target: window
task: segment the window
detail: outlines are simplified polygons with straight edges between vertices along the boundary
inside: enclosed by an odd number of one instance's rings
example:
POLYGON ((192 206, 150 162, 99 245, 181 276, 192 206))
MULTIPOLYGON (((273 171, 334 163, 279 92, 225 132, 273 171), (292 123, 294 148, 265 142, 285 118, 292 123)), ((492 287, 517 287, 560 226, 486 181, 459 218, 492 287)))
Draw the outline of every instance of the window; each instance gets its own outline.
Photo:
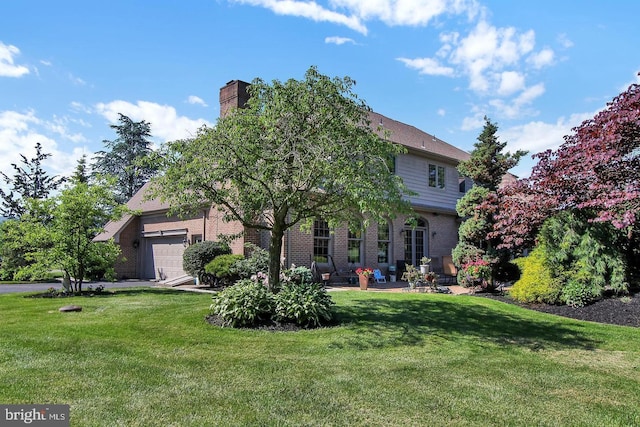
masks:
POLYGON ((348 258, 347 262, 351 264, 362 264, 362 246, 363 244, 362 231, 353 232, 349 230, 348 235, 348 245, 347 249, 348 253, 348 258))
POLYGON ((385 222, 386 223, 378 223, 378 264, 385 264, 389 263, 390 235, 390 229, 389 224, 385 222))
POLYGON ((445 166, 439 166, 432 164, 428 164, 428 183, 430 187, 443 188, 445 187, 445 166))
POLYGON ((466 193, 466 181, 464 177, 460 176, 459 177, 459 192, 462 193, 466 193))
POLYGON ((201 234, 193 234, 191 240, 193 244, 202 242, 203 241, 202 236, 201 234))
POLYGON ((327 222, 321 219, 317 219, 314 221, 313 232, 314 239, 313 248, 313 259, 318 263, 328 263, 330 254, 329 252, 331 235, 330 237, 330 230, 327 222))

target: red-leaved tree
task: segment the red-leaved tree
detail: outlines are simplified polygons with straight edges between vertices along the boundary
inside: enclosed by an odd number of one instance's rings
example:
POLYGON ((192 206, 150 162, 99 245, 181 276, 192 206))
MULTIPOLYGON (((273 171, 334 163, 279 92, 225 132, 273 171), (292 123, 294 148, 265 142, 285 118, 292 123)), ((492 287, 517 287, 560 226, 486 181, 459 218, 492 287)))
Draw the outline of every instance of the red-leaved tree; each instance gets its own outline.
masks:
POLYGON ((572 134, 565 137, 565 141, 556 152, 549 150, 535 155, 539 160, 530 177, 501 190, 502 208, 498 214, 493 235, 502 237, 500 247, 515 248, 532 247, 536 235, 544 220, 560 211, 569 210, 580 212, 588 221, 607 222, 623 232, 630 241, 637 240, 640 223, 640 85, 632 84, 627 90, 614 98, 603 111, 574 129, 572 134))

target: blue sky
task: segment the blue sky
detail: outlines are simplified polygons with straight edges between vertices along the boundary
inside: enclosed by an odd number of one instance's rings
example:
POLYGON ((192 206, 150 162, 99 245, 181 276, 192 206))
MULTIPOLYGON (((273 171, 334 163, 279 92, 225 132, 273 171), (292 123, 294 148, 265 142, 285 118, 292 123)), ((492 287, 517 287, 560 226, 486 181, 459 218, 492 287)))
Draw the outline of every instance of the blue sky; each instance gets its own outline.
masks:
MULTIPOLYGON (((238 79, 249 81, 256 77, 271 80, 301 79, 310 66, 315 64, 324 75, 353 77, 357 83, 354 91, 377 112, 419 128, 467 151, 472 150, 486 115, 498 124, 500 138, 508 142, 507 150, 526 149, 533 153, 559 146, 572 127, 593 116, 610 99, 638 80, 640 35, 640 2, 629 0, 596 1, 412 0, 198 0, 179 2, 168 0, 112 0, 105 2, 54 0, 19 0, 0 3, 0 170, 7 172, 21 152, 31 158, 36 141, 54 156, 45 164, 52 174, 69 174, 82 154, 92 155, 103 148, 103 140, 117 137, 110 127, 121 112, 135 120, 150 121, 155 144, 192 135, 199 126, 214 124, 219 114, 218 91, 227 81, 238 79)), ((527 177, 534 162, 527 157, 512 172, 527 177)))

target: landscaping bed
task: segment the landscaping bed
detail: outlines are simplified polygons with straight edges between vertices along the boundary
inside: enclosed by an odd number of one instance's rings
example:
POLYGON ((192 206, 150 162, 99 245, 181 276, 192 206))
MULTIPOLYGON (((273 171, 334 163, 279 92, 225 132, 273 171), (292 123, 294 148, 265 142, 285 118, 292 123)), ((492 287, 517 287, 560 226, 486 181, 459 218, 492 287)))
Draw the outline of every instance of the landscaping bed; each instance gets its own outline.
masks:
POLYGON ((519 303, 515 301, 508 296, 485 293, 478 293, 477 296, 487 297, 533 310, 557 315, 569 318, 608 324, 627 326, 640 327, 640 293, 636 292, 627 296, 619 297, 611 296, 607 296, 591 304, 581 307, 572 307, 565 305, 554 305, 538 303, 519 303))

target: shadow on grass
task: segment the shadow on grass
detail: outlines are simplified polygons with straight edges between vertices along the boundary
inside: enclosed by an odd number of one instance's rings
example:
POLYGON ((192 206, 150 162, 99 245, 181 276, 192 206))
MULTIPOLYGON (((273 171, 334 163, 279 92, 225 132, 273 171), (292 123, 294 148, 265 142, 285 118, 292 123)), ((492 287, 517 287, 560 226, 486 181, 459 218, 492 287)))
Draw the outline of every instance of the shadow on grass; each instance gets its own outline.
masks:
POLYGON ((83 290, 81 295, 72 293, 68 294, 59 294, 53 295, 47 292, 31 293, 23 297, 26 298, 36 298, 59 299, 63 299, 76 297, 87 298, 104 298, 129 296, 152 295, 164 295, 191 294, 186 291, 167 288, 158 288, 142 287, 134 288, 114 288, 99 292, 91 291, 84 289, 83 290))
POLYGON ((344 342, 333 344, 338 347, 350 347, 358 349, 377 348, 400 345, 422 345, 426 340, 467 341, 471 339, 480 343, 486 342, 506 347, 510 346, 525 347, 535 351, 547 348, 557 349, 570 348, 594 349, 598 342, 582 334, 578 329, 560 322, 533 319, 496 308, 486 307, 480 304, 470 304, 452 299, 405 299, 399 300, 383 297, 358 301, 353 305, 340 307, 336 310, 340 323, 355 333, 344 342))

